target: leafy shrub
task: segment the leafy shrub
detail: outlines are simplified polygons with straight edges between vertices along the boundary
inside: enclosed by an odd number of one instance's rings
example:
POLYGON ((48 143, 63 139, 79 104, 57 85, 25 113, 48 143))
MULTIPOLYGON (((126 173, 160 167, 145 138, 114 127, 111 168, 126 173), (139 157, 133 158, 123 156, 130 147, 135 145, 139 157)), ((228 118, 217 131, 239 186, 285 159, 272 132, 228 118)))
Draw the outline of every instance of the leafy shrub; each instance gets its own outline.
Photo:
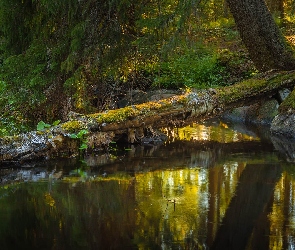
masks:
POLYGON ((200 88, 210 87, 217 86, 225 84, 223 76, 225 72, 225 67, 218 64, 217 56, 214 54, 207 54, 209 53, 201 54, 197 53, 193 49, 178 57, 175 56, 166 62, 159 63, 159 70, 160 74, 155 78, 154 85, 156 86, 168 88, 177 88, 185 86, 189 87, 200 88))
POLYGON ((224 68, 227 73, 225 77, 225 81, 229 84, 233 84, 234 83, 250 77, 257 73, 257 71, 254 65, 247 52, 243 50, 241 50, 233 52, 227 49, 224 49, 219 52, 217 59, 219 65, 224 68))

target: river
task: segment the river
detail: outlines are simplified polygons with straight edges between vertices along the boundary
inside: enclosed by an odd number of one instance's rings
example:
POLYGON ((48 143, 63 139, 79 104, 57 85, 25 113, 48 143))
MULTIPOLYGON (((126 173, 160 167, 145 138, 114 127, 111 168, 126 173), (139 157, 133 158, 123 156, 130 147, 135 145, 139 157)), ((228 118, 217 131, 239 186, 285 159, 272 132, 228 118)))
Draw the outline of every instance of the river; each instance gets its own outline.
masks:
POLYGON ((146 249, 295 249, 295 155, 292 150, 294 144, 280 143, 274 139, 270 139, 266 129, 261 133, 237 126, 232 126, 220 121, 214 121, 207 124, 193 124, 182 128, 162 129, 170 138, 165 144, 138 146, 130 145, 120 146, 112 144, 109 152, 89 155, 82 160, 72 159, 61 159, 9 168, 0 169, 0 249, 146 249))

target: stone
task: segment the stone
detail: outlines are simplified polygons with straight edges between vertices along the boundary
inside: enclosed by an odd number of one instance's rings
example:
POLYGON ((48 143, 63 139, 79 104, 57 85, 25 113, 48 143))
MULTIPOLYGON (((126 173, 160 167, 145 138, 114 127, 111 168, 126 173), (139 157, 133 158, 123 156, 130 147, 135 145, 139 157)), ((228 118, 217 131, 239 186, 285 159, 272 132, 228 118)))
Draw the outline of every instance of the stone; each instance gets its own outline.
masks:
POLYGON ((278 101, 274 99, 270 99, 262 103, 259 107, 257 111, 257 117, 255 122, 258 124, 265 125, 270 125, 272 122, 274 118, 278 113, 278 109, 279 105, 278 101))
POLYGON ((273 99, 247 106, 240 107, 233 109, 230 111, 225 112, 222 116, 223 119, 226 120, 233 122, 238 122, 247 124, 264 125, 270 125, 275 116, 278 114, 278 110, 279 104, 277 100, 273 98, 273 99))
POLYGON ((278 99, 279 103, 282 103, 288 96, 291 92, 290 90, 286 88, 286 89, 279 90, 278 93, 278 99))
POLYGON ((271 133, 284 136, 288 138, 290 138, 295 139, 295 113, 290 113, 292 114, 279 114, 273 119, 270 130, 271 130, 271 133))

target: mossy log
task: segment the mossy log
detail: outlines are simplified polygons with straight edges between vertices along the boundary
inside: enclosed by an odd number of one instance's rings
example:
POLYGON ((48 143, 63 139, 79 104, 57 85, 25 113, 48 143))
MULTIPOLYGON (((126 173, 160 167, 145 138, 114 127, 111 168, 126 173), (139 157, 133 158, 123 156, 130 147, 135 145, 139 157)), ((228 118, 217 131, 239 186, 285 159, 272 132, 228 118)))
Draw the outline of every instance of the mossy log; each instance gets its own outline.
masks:
POLYGON ((293 87, 295 82, 295 71, 289 71, 287 72, 270 72, 230 86, 220 88, 203 90, 196 91, 192 91, 155 102, 149 102, 137 105, 132 105, 121 109, 111 110, 105 112, 85 115, 70 112, 68 121, 59 125, 39 131, 34 131, 27 133, 8 137, 0 138, 0 162, 21 162, 38 158, 50 158, 56 156, 70 156, 78 154, 81 150, 81 143, 88 146, 86 150, 94 150, 98 148, 106 147, 120 135, 125 134, 130 143, 140 143, 145 137, 148 131, 151 137, 157 135, 153 133, 153 129, 158 127, 179 126, 185 123, 201 120, 213 117, 229 109, 258 101, 269 98, 276 94, 278 90, 289 87, 293 87), (74 138, 73 134, 77 134, 82 130, 87 132, 83 136, 74 138))

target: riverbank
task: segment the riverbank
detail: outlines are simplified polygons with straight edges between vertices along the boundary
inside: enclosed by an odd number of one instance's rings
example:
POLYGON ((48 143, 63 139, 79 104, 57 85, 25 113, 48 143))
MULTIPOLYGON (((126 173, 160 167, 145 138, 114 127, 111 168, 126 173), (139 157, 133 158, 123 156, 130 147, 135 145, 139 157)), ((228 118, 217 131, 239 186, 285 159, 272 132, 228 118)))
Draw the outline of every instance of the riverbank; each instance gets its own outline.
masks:
MULTIPOLYGON (((281 89, 287 89, 294 86, 295 72, 275 72, 270 75, 252 78, 230 86, 215 89, 197 90, 191 90, 185 93, 178 94, 172 93, 163 93, 149 96, 155 98, 141 104, 135 104, 117 109, 86 115, 69 112, 68 121, 57 125, 41 124, 36 131, 9 137, 0 138, 0 162, 23 162, 41 158, 50 158, 60 156, 70 157, 100 150, 107 150, 110 143, 118 141, 124 136, 127 142, 133 144, 149 143, 153 141, 166 140, 154 130, 161 127, 179 127, 192 122, 202 121, 212 117, 216 117, 228 110, 242 106, 248 110, 243 117, 246 122, 250 116, 253 123, 255 114, 259 123, 270 123, 275 115, 284 114, 285 108, 280 108, 289 98, 293 98, 292 94, 279 94, 281 89), (278 106, 280 98, 283 102, 278 106), (256 110, 252 106, 256 104, 256 110)), ((295 129, 289 126, 288 138, 295 139, 295 129)), ((277 130, 272 129, 273 133, 277 130)))

